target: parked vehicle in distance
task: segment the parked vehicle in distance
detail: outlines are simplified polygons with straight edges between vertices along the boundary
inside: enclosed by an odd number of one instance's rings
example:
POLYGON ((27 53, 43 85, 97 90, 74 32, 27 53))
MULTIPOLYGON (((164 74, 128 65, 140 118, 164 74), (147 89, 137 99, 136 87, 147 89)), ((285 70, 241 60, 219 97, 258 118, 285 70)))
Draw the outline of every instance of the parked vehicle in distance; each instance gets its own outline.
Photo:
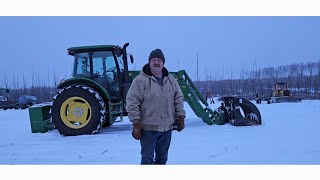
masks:
POLYGON ((302 98, 301 97, 293 96, 288 88, 287 83, 281 82, 283 83, 275 83, 274 85, 274 89, 273 96, 271 98, 271 102, 274 103, 291 102, 301 102, 302 100, 302 98))
POLYGON ((17 100, 11 96, 10 95, 10 90, 7 88, 0 88, 0 109, 5 109, 3 110, 10 109, 25 109, 33 105, 38 103, 38 100, 36 96, 24 95, 20 95, 18 99, 19 100, 17 100))
POLYGON ((274 86, 273 91, 271 95, 266 94, 262 93, 257 93, 256 96, 256 102, 257 104, 261 104, 262 101, 267 101, 267 104, 275 103, 290 102, 301 102, 302 100, 302 98, 301 97, 293 96, 288 88, 287 83, 283 82, 278 82, 274 84, 274 86))
POLYGON ((4 96, 0 96, 0 100, 1 102, 6 101, 7 101, 7 98, 4 96))
POLYGON ((11 100, 8 96, 10 92, 8 88, 0 88, 0 109, 6 110, 7 109, 18 109, 19 107, 18 102, 14 100, 11 100))
POLYGON ((35 104, 37 104, 37 97, 33 96, 25 95, 21 95, 20 97, 19 95, 18 102, 19 108, 24 109, 25 109, 35 104))

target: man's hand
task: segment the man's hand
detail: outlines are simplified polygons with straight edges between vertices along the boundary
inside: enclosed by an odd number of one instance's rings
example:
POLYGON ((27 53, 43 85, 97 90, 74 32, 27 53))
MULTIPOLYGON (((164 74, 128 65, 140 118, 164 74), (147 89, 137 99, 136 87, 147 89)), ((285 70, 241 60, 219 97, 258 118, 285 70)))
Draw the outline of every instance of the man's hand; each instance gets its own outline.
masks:
POLYGON ((134 124, 133 125, 132 135, 134 139, 135 138, 136 140, 140 140, 141 138, 141 126, 139 121, 138 123, 134 124))
POLYGON ((181 128, 176 130, 180 131, 183 130, 185 127, 185 117, 183 116, 179 116, 178 118, 178 122, 179 126, 177 127, 181 128))
POLYGON ((173 125, 174 126, 174 130, 177 130, 178 132, 182 131, 185 127, 185 122, 184 124, 185 117, 183 116, 179 116, 176 120, 173 125))

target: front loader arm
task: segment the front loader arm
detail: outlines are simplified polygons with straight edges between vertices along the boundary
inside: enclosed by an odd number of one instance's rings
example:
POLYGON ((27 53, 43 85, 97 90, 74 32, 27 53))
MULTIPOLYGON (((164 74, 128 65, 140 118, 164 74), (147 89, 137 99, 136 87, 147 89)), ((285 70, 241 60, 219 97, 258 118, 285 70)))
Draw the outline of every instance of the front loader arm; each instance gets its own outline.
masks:
POLYGON ((229 97, 222 97, 223 102, 219 108, 212 110, 207 102, 196 86, 188 75, 185 70, 181 70, 177 72, 170 72, 177 80, 184 95, 184 99, 189 105, 198 117, 202 119, 206 123, 210 125, 215 124, 222 125, 228 122, 232 123, 234 125, 239 126, 254 125, 261 124, 261 116, 259 111, 255 105, 249 101, 243 98, 229 97), (243 113, 239 110, 242 109, 243 113))
POLYGON ((193 110, 197 116, 203 120, 206 123, 210 125, 215 124, 220 124, 220 122, 224 120, 224 112, 220 109, 218 109, 214 111, 209 107, 209 105, 194 83, 192 81, 188 75, 185 71, 186 70, 181 70, 177 72, 170 72, 177 80, 184 95, 184 99, 189 105, 193 110))

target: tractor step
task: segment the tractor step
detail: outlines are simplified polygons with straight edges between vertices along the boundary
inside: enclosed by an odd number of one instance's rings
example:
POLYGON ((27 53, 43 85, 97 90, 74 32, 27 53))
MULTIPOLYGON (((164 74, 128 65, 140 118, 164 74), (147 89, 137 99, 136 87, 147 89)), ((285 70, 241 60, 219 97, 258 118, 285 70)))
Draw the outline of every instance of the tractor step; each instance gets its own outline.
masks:
POLYGON ((123 103, 122 101, 118 102, 115 102, 109 101, 109 116, 110 122, 114 121, 115 122, 122 122, 123 120, 123 103), (117 120, 113 117, 116 115, 116 116, 120 116, 120 120, 115 121, 117 120))

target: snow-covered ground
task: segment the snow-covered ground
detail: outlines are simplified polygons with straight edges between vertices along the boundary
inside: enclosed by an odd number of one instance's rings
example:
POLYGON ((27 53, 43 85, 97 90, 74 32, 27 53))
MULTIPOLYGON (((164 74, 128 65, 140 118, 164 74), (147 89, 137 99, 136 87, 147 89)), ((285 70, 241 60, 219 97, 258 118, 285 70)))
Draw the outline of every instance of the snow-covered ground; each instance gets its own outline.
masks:
MULTIPOLYGON (((300 103, 257 104, 262 116, 262 126, 236 127, 228 124, 220 126, 216 125, 208 125, 198 118, 186 102, 185 107, 187 114, 185 131, 179 132, 174 132, 170 149, 168 164, 181 165, 220 165, 224 164, 231 165, 258 165, 262 164, 273 165, 280 164, 284 165, 293 164, 320 164, 320 144, 319 140, 320 134, 320 101, 309 101, 305 100, 300 103)), ((28 110, 0 110, 0 164, 8 165, 13 164, 70 164, 74 165, 85 164, 135 165, 140 163, 140 143, 131 137, 131 125, 126 116, 123 122, 116 123, 108 128, 101 129, 98 134, 67 137, 62 136, 55 130, 45 133, 31 133, 28 110)), ((214 110, 219 103, 211 105, 214 110)))
MULTIPOLYGON (((169 153, 168 165, 193 165, 197 166, 178 166, 177 171, 174 166, 169 169, 162 168, 161 172, 173 173, 173 176, 163 176, 168 178, 177 176, 176 172, 184 176, 194 172, 209 173, 218 173, 218 178, 236 177, 246 172, 252 175, 253 171, 260 180, 266 177, 261 177, 261 173, 272 175, 277 179, 282 172, 284 177, 289 174, 295 176, 313 173, 313 177, 319 177, 319 166, 314 167, 290 167, 283 168, 276 166, 272 168, 261 166, 235 166, 211 166, 215 165, 320 165, 320 159, 320 101, 315 100, 311 101, 304 100, 300 103, 256 104, 262 114, 262 126, 236 127, 228 124, 220 126, 216 125, 209 126, 195 115, 189 105, 185 102, 185 108, 187 112, 186 127, 182 132, 174 132, 169 153), (198 166, 200 165, 212 165, 210 166, 198 166), (232 174, 229 173, 232 168, 232 174)), ((140 161, 140 143, 131 137, 131 125, 126 116, 123 122, 116 123, 108 128, 101 129, 98 134, 69 137, 62 136, 55 130, 45 133, 31 133, 28 110, 0 110, 0 165, 138 165, 140 161)), ((79 174, 86 173, 96 170, 95 173, 100 173, 107 169, 116 174, 123 172, 122 167, 126 172, 135 174, 140 171, 148 179, 148 173, 159 173, 159 169, 140 168, 136 166, 97 166, 77 166, 77 171, 82 172, 75 174, 82 178, 87 177, 79 174)), ((31 172, 52 172, 42 166, 18 168, 19 172, 24 172, 27 176, 31 172)), ((0 173, 4 172, 18 176, 15 169, 10 166, 1 166, 0 173)), ((54 166, 55 171, 69 173, 74 166, 54 166)), ((219 103, 210 106, 215 109, 219 103)), ((132 177, 124 172, 123 176, 132 177)))

